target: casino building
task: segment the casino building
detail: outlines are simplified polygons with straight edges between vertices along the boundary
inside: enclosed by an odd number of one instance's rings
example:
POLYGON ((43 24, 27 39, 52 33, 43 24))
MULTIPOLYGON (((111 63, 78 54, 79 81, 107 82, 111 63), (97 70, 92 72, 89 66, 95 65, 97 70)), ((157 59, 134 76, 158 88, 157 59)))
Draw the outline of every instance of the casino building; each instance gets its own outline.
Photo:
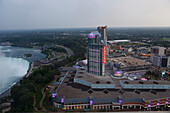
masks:
POLYGON ((89 34, 88 39, 88 46, 87 51, 88 55, 87 60, 87 70, 84 68, 75 68, 61 67, 60 69, 61 73, 64 73, 60 80, 60 83, 57 88, 52 94, 52 99, 54 104, 58 109, 68 111, 99 111, 103 110, 108 111, 131 110, 129 109, 142 110, 153 110, 157 109, 166 108, 170 105, 170 81, 159 81, 157 80, 151 81, 134 80, 132 81, 122 77, 124 72, 120 71, 114 71, 112 75, 108 73, 106 58, 107 54, 107 44, 104 42, 107 42, 106 33, 106 26, 104 27, 98 27, 98 31, 93 32, 89 34), (119 78, 117 80, 116 76, 119 78))
POLYGON ((98 31, 92 32, 89 34, 88 39, 87 57, 88 66, 87 67, 87 71, 88 73, 100 76, 103 76, 105 72, 106 57, 107 47, 107 34, 106 36, 107 27, 98 27, 98 31))

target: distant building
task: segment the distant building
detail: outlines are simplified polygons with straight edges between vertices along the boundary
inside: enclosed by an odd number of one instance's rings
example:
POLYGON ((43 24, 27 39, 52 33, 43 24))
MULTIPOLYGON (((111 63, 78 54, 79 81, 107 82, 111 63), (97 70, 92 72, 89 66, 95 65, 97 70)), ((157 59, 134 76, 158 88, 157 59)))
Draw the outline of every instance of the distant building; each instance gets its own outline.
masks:
POLYGON ((142 75, 146 72, 147 72, 147 70, 151 67, 150 64, 150 63, 142 61, 142 60, 136 58, 130 57, 120 57, 118 58, 108 58, 108 60, 110 64, 110 68, 113 68, 113 72, 114 70, 115 72, 116 68, 122 71, 127 74, 142 75))
POLYGON ((165 48, 163 47, 155 46, 151 48, 151 53, 153 54, 160 55, 164 55, 165 53, 165 48))
POLYGON ((168 56, 170 56, 170 48, 168 48, 165 50, 165 54, 168 56))
POLYGON ((155 55, 162 56, 166 55, 165 54, 165 48, 163 47, 155 46, 151 48, 151 58, 152 64, 154 61, 153 60, 155 59, 153 59, 155 55))
POLYGON ((164 67, 169 67, 170 65, 170 57, 166 56, 163 56, 161 62, 161 66, 164 67))
POLYGON ((111 41, 107 41, 110 43, 128 43, 132 41, 129 40, 115 40, 111 41))
POLYGON ((153 57, 152 64, 155 66, 161 66, 161 56, 157 55, 154 55, 153 57))
POLYGON ((170 57, 168 56, 163 56, 155 55, 154 54, 152 63, 154 66, 165 67, 169 67, 170 65, 170 57))

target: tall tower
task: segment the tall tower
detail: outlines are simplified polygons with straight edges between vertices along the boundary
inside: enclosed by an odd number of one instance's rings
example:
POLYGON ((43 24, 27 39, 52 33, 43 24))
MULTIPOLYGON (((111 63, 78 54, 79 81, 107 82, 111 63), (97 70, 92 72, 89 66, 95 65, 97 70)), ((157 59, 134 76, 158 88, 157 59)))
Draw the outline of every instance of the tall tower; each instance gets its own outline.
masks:
POLYGON ((107 41, 107 36, 103 36, 107 33, 103 33, 106 32, 105 30, 101 29, 101 31, 97 30, 99 31, 92 32, 89 34, 88 39, 87 57, 88 64, 87 68, 87 72, 91 74, 102 76, 103 76, 105 71, 106 57, 106 53, 107 45, 106 47, 107 41), (101 33, 101 34, 99 33, 100 31, 101 33))
POLYGON ((98 31, 101 35, 102 40, 103 40, 105 45, 107 46, 107 26, 99 26, 97 29, 98 31))

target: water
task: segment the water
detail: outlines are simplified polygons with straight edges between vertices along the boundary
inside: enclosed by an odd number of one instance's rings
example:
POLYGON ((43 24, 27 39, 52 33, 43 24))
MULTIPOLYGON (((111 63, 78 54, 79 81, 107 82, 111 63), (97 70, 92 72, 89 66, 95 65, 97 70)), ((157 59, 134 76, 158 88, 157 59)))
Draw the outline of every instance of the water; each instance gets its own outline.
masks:
POLYGON ((19 58, 15 58, 0 56, 0 94, 7 90, 8 89, 15 83, 19 80, 26 74, 28 69, 29 69, 29 62, 26 60, 19 58))
POLYGON ((28 48, 17 47, 5 46, 0 46, 0 51, 1 49, 0 55, 1 53, 5 54, 6 57, 21 58, 22 58, 29 61, 30 62, 38 60, 46 57, 46 55, 41 53, 41 51, 36 49, 28 48), (32 54, 32 55, 31 57, 27 57, 23 54, 32 54))
POLYGON ((0 94, 1 94, 8 89, 17 82, 24 76, 25 76, 29 68, 29 63, 36 60, 39 60, 45 57, 47 55, 42 54, 40 50, 31 49, 25 48, 14 47, 8 46, 0 46, 0 94), (33 55, 31 57, 27 57, 23 54, 27 54, 25 53, 29 53, 33 55))

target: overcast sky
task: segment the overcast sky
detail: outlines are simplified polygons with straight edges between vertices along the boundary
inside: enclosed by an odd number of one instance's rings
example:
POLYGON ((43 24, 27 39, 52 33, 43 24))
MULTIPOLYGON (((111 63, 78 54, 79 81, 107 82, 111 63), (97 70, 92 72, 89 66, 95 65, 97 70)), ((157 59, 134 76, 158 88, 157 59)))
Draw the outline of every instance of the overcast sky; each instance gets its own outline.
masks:
POLYGON ((170 0, 0 0, 0 30, 15 29, 30 29, 53 28, 62 28, 85 27, 95 27, 99 25, 107 25, 110 27, 164 27, 170 26, 170 0))

